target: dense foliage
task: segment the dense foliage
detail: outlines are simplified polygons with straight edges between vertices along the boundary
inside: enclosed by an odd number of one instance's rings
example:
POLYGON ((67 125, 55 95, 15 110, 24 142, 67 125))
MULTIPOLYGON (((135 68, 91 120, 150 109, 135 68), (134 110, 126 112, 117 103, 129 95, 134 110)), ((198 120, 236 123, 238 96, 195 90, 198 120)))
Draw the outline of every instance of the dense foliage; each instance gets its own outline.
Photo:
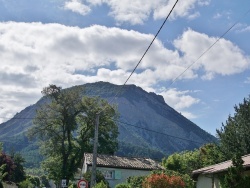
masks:
POLYGON ((11 177, 11 181, 17 183, 21 182, 21 181, 25 180, 26 176, 26 173, 25 173, 23 165, 25 161, 21 154, 19 153, 15 153, 14 151, 11 155, 12 160, 13 159, 15 166, 15 170, 14 170, 12 175, 11 177))
POLYGON ((115 120, 117 118, 117 114, 115 108, 109 105, 107 101, 96 97, 94 98, 86 97, 82 98, 81 96, 82 91, 77 87, 65 90, 63 90, 55 85, 51 85, 43 89, 42 93, 46 97, 47 103, 43 104, 37 111, 33 127, 29 130, 28 134, 30 138, 35 138, 39 140, 41 153, 45 156, 45 160, 43 161, 42 166, 49 174, 49 177, 59 182, 62 178, 68 180, 72 179, 75 172, 80 165, 82 159, 83 153, 92 151, 93 145, 92 139, 94 134, 95 121, 97 113, 102 112, 100 115, 99 126, 99 144, 100 146, 98 152, 100 153, 113 154, 117 149, 117 143, 118 129, 115 120))
POLYGON ((227 173, 221 176, 221 183, 223 187, 228 188, 241 188, 250 187, 250 178, 244 175, 244 171, 243 164, 244 162, 241 157, 246 154, 250 154, 250 136, 249 138, 250 132, 250 97, 244 98, 242 103, 240 103, 234 107, 235 112, 233 116, 230 114, 225 124, 222 124, 221 129, 216 130, 220 141, 219 145, 221 154, 223 160, 232 160, 233 166, 228 169, 227 173))
POLYGON ((3 146, 1 142, 0 144, 0 188, 3 186, 2 182, 13 182, 18 183, 24 181, 26 178, 23 166, 24 160, 22 156, 18 153, 12 152, 11 155, 6 154, 3 150, 3 146))
POLYGON ((229 115, 229 116, 225 124, 222 124, 222 125, 221 129, 216 130, 219 138, 220 140, 220 148, 225 160, 232 159, 236 153, 239 153, 241 156, 250 153, 250 136, 249 138, 250 132, 250 98, 248 97, 249 98, 244 98, 243 102, 238 104, 239 105, 234 107, 235 112, 233 116, 229 115))
POLYGON ((92 188, 109 188, 107 184, 103 181, 102 181, 98 183, 92 188))
POLYGON ((118 184, 114 187, 117 188, 133 188, 131 186, 125 183, 120 183, 122 184, 118 184))
POLYGON ((3 169, 2 171, 4 171, 1 173, 6 173, 2 179, 4 180, 2 181, 11 181, 11 175, 13 174, 15 167, 14 161, 13 161, 11 157, 2 151, 0 154, 0 167, 1 165, 3 169), (5 166, 2 166, 3 164, 5 166))
MULTIPOLYGON (((101 172, 97 170, 96 173, 96 181, 97 185, 99 183, 103 184, 104 182, 105 186, 109 187, 109 183, 105 180, 105 178, 101 172)), ((87 171, 87 172, 83 174, 84 179, 88 181, 89 185, 90 188, 91 176, 91 171, 87 171)))
POLYGON ((19 183, 18 186, 20 188, 29 188, 34 186, 30 181, 29 179, 25 179, 25 180, 19 183))
POLYGON ((171 155, 167 158, 164 158, 162 162, 163 165, 166 169, 178 172, 182 174, 187 174, 191 175, 192 171, 200 168, 220 162, 221 162, 223 157, 222 157, 218 146, 219 145, 210 143, 203 146, 198 149, 196 149, 192 151, 184 151, 179 153, 175 153, 171 155))
POLYGON ((185 183, 184 182, 180 176, 169 176, 163 173, 159 174, 152 174, 145 179, 143 183, 143 188, 183 188, 185 187, 185 183))
POLYGON ((3 188, 3 179, 6 177, 4 176, 8 176, 6 175, 9 173, 5 172, 4 173, 5 167, 7 165, 3 164, 0 166, 0 188, 3 188))
POLYGON ((128 185, 132 187, 130 188, 141 188, 142 186, 142 184, 144 180, 146 177, 147 176, 132 176, 134 177, 129 177, 127 180, 128 185))
POLYGON ((119 148, 118 152, 116 152, 117 155, 122 156, 126 156, 139 157, 144 156, 142 157, 157 159, 161 160, 162 158, 166 156, 166 154, 165 154, 161 151, 159 149, 146 147, 139 145, 135 145, 128 142, 122 141, 120 141, 119 144, 119 148))

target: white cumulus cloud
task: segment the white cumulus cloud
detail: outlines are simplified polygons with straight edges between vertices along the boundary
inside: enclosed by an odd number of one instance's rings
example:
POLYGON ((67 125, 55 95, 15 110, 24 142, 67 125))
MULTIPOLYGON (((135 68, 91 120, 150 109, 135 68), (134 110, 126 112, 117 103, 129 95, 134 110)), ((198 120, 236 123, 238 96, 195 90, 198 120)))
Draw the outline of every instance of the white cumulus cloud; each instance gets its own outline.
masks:
MULTIPOLYGON (((0 56, 1 62, 0 71, 1 89, 0 106, 5 108, 0 108, 0 116, 8 117, 27 106, 36 102, 41 96, 40 92, 42 88, 51 84, 56 84, 64 88, 77 85, 99 81, 107 81, 116 84, 123 84, 142 56, 145 51, 145 47, 152 41, 153 35, 140 33, 132 30, 126 30, 113 27, 109 28, 104 26, 94 25, 86 28, 70 27, 58 24, 27 23, 7 22, 0 22, 0 56)), ((157 38, 136 71, 129 80, 128 84, 135 84, 149 91, 156 91, 155 86, 160 82, 172 81, 181 74, 183 75, 177 79, 191 79, 200 78, 197 76, 210 76, 211 79, 217 74, 223 75, 236 74, 248 68, 249 64, 249 59, 236 45, 224 39, 214 47, 215 50, 208 53, 195 65, 186 70, 190 63, 198 57, 216 38, 199 33, 189 29, 182 34, 179 38, 174 41, 175 49, 171 50, 167 48, 157 38)), ((199 99, 193 98, 190 92, 173 89, 158 93, 163 95, 167 103, 183 113, 188 108, 195 104, 199 103, 199 99)))
POLYGON ((216 74, 225 75, 230 75, 242 72, 249 68, 250 63, 250 59, 238 46, 234 44, 230 41, 222 38, 208 51, 209 47, 214 44, 214 42, 219 39, 216 37, 211 37, 205 34, 201 33, 188 29, 177 39, 174 42, 175 47, 181 51, 184 54, 183 57, 187 62, 192 63, 196 61, 204 52, 206 52, 198 61, 198 62, 194 64, 194 68, 202 68, 206 74, 202 77, 205 79, 212 79, 216 74))
POLYGON ((81 0, 71 0, 66 2, 65 1, 64 7, 66 10, 70 10, 76 13, 78 13, 82 15, 84 15, 88 14, 91 10, 92 9, 88 6, 82 3, 81 0))
POLYGON ((180 91, 175 88, 169 88, 171 89, 164 88, 163 87, 159 93, 159 94, 163 96, 166 103, 176 110, 180 112, 186 117, 192 119, 196 118, 196 115, 195 115, 185 110, 192 106, 199 103, 200 101, 200 99, 192 97, 191 95, 192 91, 180 91))
MULTIPOLYGON (((87 2, 93 6, 98 6, 103 4, 107 5, 110 9, 109 15, 113 17, 118 23, 122 23, 126 22, 134 25, 138 24, 142 24, 148 19, 151 14, 153 15, 154 19, 159 19, 166 18, 176 1, 174 0, 153 0, 155 1, 149 0, 110 0, 87 0, 87 2)), ((187 1, 182 1, 178 3, 172 13, 171 18, 172 20, 180 17, 184 18, 193 19, 197 17, 200 13, 196 11, 196 7, 208 5, 211 1, 197 0, 185 0, 187 1)))

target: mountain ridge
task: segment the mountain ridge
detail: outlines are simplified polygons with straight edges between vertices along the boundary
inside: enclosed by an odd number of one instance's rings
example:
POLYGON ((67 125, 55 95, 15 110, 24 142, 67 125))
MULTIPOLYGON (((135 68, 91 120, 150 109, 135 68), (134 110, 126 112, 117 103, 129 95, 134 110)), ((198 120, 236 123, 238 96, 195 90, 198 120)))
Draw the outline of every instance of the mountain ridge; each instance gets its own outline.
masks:
MULTIPOLYGON (((175 152, 197 148, 203 144, 210 142, 215 142, 216 138, 208 133, 180 114, 167 104, 165 102, 163 97, 152 92, 147 92, 135 85, 117 85, 106 82, 98 82, 94 83, 88 83, 83 85, 75 86, 66 89, 73 89, 77 87, 81 89, 83 95, 92 96, 99 96, 109 101, 118 105, 118 110, 121 116, 118 122, 118 127, 120 133, 118 137, 120 150, 118 150, 117 154, 144 155, 149 155, 144 157, 152 157, 146 151, 151 151, 154 155, 165 156, 175 152)), ((39 105, 43 103, 44 98, 41 98, 38 102, 25 108, 8 121, 4 123, 0 124, 0 141, 5 140, 14 143, 15 139, 23 141, 28 144, 24 134, 28 128, 32 126, 32 120, 39 105)), ((6 145, 10 145, 12 144, 4 143, 6 145)), ((15 147, 19 149, 21 147, 15 147)))

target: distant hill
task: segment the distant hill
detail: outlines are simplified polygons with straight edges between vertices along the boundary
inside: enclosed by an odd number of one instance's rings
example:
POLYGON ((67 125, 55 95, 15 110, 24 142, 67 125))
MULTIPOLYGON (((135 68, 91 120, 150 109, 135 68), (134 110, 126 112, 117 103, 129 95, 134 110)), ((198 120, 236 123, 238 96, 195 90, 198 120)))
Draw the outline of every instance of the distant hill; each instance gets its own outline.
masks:
MULTIPOLYGON (((83 95, 94 96, 99 96, 118 105, 118 109, 120 113, 120 120, 118 121, 119 129, 119 148, 118 155, 135 156, 141 156, 155 158, 161 158, 172 153, 185 150, 191 150, 200 146, 203 144, 216 141, 215 137, 211 135, 183 116, 165 103, 163 97, 154 93, 149 93, 134 85, 129 85, 121 86, 112 84, 105 82, 94 83, 81 85, 83 95)), ((30 165, 41 160, 38 156, 36 143, 30 143, 25 136, 27 129, 33 126, 32 119, 35 115, 35 111, 39 105, 43 103, 45 99, 41 98, 37 103, 26 108, 5 123, 0 124, 0 141, 4 142, 5 148, 9 149, 13 148, 14 150, 19 151, 24 154, 27 162, 30 165)), ((73 89, 73 87, 68 89, 73 89)))

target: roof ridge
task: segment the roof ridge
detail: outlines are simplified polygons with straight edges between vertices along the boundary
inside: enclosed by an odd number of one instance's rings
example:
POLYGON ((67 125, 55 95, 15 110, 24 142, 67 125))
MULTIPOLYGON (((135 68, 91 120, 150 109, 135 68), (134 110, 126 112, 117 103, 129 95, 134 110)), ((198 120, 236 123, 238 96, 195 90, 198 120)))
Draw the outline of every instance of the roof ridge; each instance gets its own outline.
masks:
MULTIPOLYGON (((157 160, 151 159, 153 158, 143 157, 129 156, 114 155, 108 154, 96 154, 99 156, 111 156, 125 158, 130 158, 145 159, 149 159, 155 161, 157 160)), ((93 155, 93 153, 86 152, 85 154, 84 152, 84 155, 87 154, 93 155)))
MULTIPOLYGON (((125 168, 144 169, 149 169, 153 170, 157 169, 161 169, 163 168, 160 163, 152 159, 148 158, 129 157, 125 157, 113 155, 102 154, 98 154, 97 157, 97 165, 102 166, 106 166, 118 168, 125 168)), ((93 154, 91 153, 84 153, 85 163, 89 165, 93 164, 92 163, 92 158, 93 154)))

